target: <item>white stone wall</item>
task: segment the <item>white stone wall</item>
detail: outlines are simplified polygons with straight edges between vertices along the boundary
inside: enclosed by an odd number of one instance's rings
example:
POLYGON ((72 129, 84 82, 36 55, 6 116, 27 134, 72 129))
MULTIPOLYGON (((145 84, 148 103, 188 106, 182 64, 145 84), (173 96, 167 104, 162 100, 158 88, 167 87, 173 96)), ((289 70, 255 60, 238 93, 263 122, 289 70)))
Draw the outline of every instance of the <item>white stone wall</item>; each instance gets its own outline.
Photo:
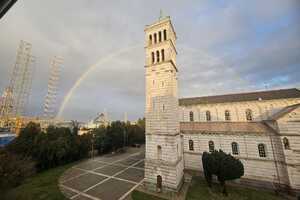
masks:
POLYGON ((206 111, 210 111, 211 115, 211 121, 225 121, 225 110, 229 110, 231 115, 231 121, 246 121, 246 110, 251 108, 253 115, 253 121, 258 121, 265 120, 273 114, 277 112, 283 108, 287 106, 295 104, 300 103, 300 98, 293 98, 289 99, 267 100, 257 101, 239 102, 211 104, 202 104, 190 106, 180 106, 180 120, 185 122, 190 121, 189 114, 192 110, 194 114, 194 121, 206 121, 206 111))
POLYGON ((179 121, 178 88, 177 79, 176 56, 175 42, 176 36, 169 18, 166 18, 146 27, 145 31, 146 37, 146 70, 145 74, 146 82, 146 106, 145 110, 146 122, 146 136, 145 181, 145 185, 149 185, 149 189, 155 189, 157 182, 157 176, 162 176, 162 190, 178 190, 183 178, 183 151, 181 139, 179 132, 179 121), (158 34, 159 32, 163 33, 163 29, 167 31, 167 40, 157 41, 157 43, 150 43, 148 40, 150 35, 158 34), (160 59, 158 62, 156 52, 161 53, 162 48, 164 51, 165 58, 163 61, 160 53, 160 59), (152 63, 152 52, 155 52, 155 61, 152 63))
POLYGON ((239 155, 233 155, 238 158, 243 162, 245 170, 245 174, 243 178, 245 178, 262 181, 274 182, 281 182, 279 183, 288 185, 287 172, 284 162, 284 157, 282 151, 279 150, 281 145, 279 137, 275 135, 270 136, 266 135, 244 134, 246 135, 238 134, 240 135, 217 134, 184 134, 184 160, 185 168, 194 170, 203 171, 202 164, 202 153, 205 151, 209 152, 208 143, 209 141, 213 141, 215 145, 216 150, 222 149, 223 151, 228 153, 232 153, 231 142, 237 142, 239 146, 239 155), (265 144, 266 148, 266 153, 267 157, 259 157, 258 148, 259 143, 265 144), (189 151, 189 140, 193 140, 194 144, 194 151, 189 151), (274 161, 274 155, 277 161, 277 167, 274 161), (277 172, 279 175, 279 181, 277 177, 277 172))
POLYGON ((300 190, 300 108, 297 108, 283 117, 277 121, 278 131, 279 129, 282 145, 284 145, 282 139, 287 138, 289 142, 289 148, 283 150, 285 155, 285 160, 287 164, 288 171, 291 187, 300 190))

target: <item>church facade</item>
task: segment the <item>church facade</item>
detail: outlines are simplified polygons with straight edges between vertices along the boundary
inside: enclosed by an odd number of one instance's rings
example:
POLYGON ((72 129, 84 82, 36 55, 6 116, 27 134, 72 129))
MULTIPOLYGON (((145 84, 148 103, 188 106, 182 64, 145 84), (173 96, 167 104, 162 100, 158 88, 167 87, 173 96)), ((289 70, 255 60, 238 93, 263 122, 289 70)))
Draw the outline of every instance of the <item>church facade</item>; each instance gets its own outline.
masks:
POLYGON ((300 191, 300 89, 287 89, 245 93, 178 99, 178 81, 177 77, 178 69, 176 63, 176 33, 169 17, 166 17, 151 25, 146 26, 145 31, 146 49, 146 74, 146 107, 145 111, 146 121, 146 147, 145 170, 145 185, 150 189, 158 191, 178 191, 183 183, 184 171, 194 171, 203 172, 201 158, 204 151, 209 152, 220 149, 240 159, 244 163, 245 174, 241 179, 235 181, 244 184, 269 188, 287 188, 296 191, 300 191))

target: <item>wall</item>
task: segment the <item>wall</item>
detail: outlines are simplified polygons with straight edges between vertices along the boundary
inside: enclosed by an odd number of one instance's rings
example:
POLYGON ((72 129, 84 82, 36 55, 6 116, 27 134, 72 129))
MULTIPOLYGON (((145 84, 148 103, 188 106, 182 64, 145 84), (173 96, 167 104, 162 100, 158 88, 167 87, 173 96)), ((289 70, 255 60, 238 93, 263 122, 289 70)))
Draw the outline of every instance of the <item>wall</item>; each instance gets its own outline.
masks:
POLYGON ((194 111, 194 121, 206 121, 206 114, 205 114, 207 110, 211 112, 211 121, 225 121, 225 110, 229 110, 231 115, 231 121, 247 121, 245 113, 247 109, 251 109, 253 114, 253 121, 258 121, 265 120, 273 114, 277 112, 283 108, 287 106, 295 104, 300 103, 300 98, 294 99, 290 99, 268 100, 257 101, 239 102, 226 103, 210 104, 203 104, 188 106, 180 106, 180 121, 189 121, 189 115, 190 111, 194 111))

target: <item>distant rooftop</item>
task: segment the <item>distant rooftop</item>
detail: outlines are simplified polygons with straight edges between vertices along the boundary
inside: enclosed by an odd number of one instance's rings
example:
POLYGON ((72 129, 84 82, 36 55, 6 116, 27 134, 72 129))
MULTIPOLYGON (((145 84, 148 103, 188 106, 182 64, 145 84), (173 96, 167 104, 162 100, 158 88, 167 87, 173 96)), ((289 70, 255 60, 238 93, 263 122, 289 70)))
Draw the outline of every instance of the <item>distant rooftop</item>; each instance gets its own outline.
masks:
POLYGON ((248 101, 265 100, 283 99, 288 98, 300 98, 300 90, 299 90, 295 88, 289 88, 291 89, 286 89, 274 90, 264 91, 245 93, 228 94, 224 95, 207 96, 199 97, 183 98, 179 99, 179 103, 181 106, 185 106, 201 104, 217 103, 238 102, 248 101))

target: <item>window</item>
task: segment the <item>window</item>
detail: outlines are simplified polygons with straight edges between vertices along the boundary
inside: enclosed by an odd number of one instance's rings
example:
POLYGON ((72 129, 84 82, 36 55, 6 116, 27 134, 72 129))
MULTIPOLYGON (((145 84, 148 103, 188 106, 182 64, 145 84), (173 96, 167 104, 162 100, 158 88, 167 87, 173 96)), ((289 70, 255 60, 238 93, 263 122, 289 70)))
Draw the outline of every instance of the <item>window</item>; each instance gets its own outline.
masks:
POLYGON ((156 51, 156 54, 157 62, 161 61, 160 60, 160 58, 159 51, 156 51))
POLYGON ((152 44, 152 35, 149 35, 149 44, 152 44))
POLYGON ((157 159, 162 159, 162 149, 160 145, 158 145, 157 148, 157 159))
POLYGON ((165 60, 164 49, 162 49, 161 52, 162 61, 164 61, 165 60))
POLYGON ((194 151, 194 145, 193 140, 189 140, 189 149, 190 151, 194 151))
POLYGON ((252 121, 253 119, 252 114, 252 110, 248 109, 246 111, 246 120, 248 121, 252 121))
POLYGON ((157 35, 158 34, 154 33, 154 43, 157 43, 157 35))
POLYGON ((209 144, 209 152, 213 152, 215 150, 214 147, 214 142, 213 141, 209 141, 208 146, 209 144))
POLYGON ((238 143, 237 142, 233 142, 231 143, 232 149, 232 154, 234 155, 238 155, 239 153, 238 143))
POLYGON ((165 110, 165 106, 164 103, 162 109, 163 107, 163 112, 165 110))
POLYGON ((211 115, 210 111, 206 111, 206 119, 207 121, 211 121, 211 115))
POLYGON ((162 81, 162 87, 164 87, 164 81, 162 81))
POLYGON ((155 84, 155 80, 152 81, 153 85, 155 84))
POLYGON ((167 33, 166 29, 163 31, 164 35, 164 40, 167 40, 167 33))
POLYGON ((155 61, 155 53, 153 51, 151 56, 152 58, 152 65, 155 61))
POLYGON ((290 149, 289 141, 285 136, 283 139, 284 149, 290 149))
POLYGON ((163 41, 162 40, 162 34, 160 30, 158 36, 159 34, 159 42, 163 41))
POLYGON ((193 111, 190 111, 189 114, 189 118, 190 122, 193 122, 194 120, 194 115, 193 111))
POLYGON ((259 157, 266 157, 266 154, 265 145, 261 143, 257 145, 259 146, 258 147, 259 157))
POLYGON ((226 121, 230 121, 231 119, 230 113, 227 109, 225 112, 225 119, 226 121))

